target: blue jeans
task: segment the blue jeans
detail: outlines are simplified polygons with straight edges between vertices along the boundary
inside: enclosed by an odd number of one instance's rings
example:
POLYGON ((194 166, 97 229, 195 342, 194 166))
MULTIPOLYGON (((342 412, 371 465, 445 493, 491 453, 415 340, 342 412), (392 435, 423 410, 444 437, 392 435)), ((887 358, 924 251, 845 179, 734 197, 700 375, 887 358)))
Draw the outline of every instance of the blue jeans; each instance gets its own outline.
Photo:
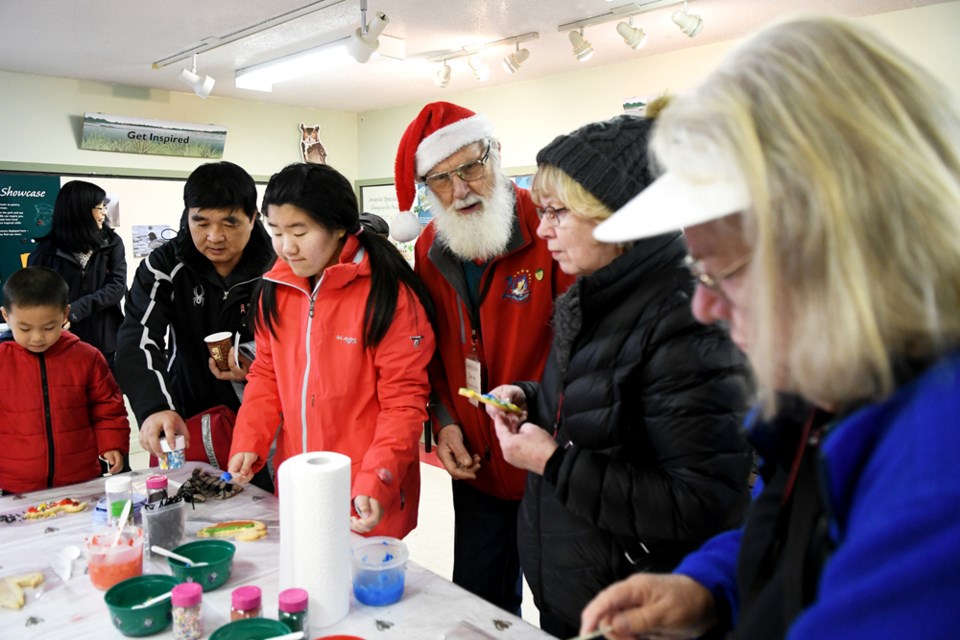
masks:
POLYGON ((522 597, 522 581, 517 544, 517 515, 520 502, 495 498, 474 488, 465 482, 454 480, 452 484, 455 524, 453 582, 474 594, 503 609, 519 616, 522 597))

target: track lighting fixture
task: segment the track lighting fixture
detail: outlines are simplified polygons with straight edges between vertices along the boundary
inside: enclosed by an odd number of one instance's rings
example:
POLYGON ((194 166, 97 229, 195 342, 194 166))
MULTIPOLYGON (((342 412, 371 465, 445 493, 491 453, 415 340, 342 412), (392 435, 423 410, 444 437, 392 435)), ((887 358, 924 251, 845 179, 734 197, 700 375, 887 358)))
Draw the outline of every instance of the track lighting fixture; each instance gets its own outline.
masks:
POLYGON ((389 18, 383 12, 377 12, 370 21, 366 23, 367 1, 361 0, 361 24, 350 38, 347 44, 347 51, 357 62, 364 63, 368 62, 373 53, 379 48, 379 37, 389 22, 389 18))
POLYGON ((215 79, 206 75, 201 78, 197 73, 197 57, 194 53, 193 60, 192 69, 182 69, 179 76, 180 80, 191 87, 195 94, 204 99, 210 95, 215 84, 215 79))
POLYGON ((483 61, 479 54, 474 54, 468 58, 468 64, 477 80, 483 82, 489 78, 490 74, 490 67, 485 63, 483 61))
POLYGON ((504 58, 503 63, 505 69, 510 73, 516 73, 522 65, 529 57, 529 50, 525 48, 521 49, 518 41, 515 52, 504 58))
POLYGON ((451 68, 444 59, 441 67, 437 72, 434 78, 434 84, 439 87, 442 88, 446 87, 449 83, 451 74, 451 68))
POLYGON ((593 53, 593 49, 592 44, 583 38, 583 28, 580 28, 579 31, 571 31, 569 37, 572 47, 572 51, 576 59, 581 62, 589 60, 593 53))
POLYGON ((691 38, 695 37, 701 30, 703 26, 702 18, 698 15, 689 13, 686 0, 685 0, 683 10, 677 10, 672 15, 672 20, 681 30, 684 34, 691 38))
POLYGON ((632 23, 632 17, 626 22, 621 22, 616 26, 617 31, 624 40, 625 44, 633 49, 638 49, 643 46, 646 40, 646 34, 642 28, 634 27, 632 23))

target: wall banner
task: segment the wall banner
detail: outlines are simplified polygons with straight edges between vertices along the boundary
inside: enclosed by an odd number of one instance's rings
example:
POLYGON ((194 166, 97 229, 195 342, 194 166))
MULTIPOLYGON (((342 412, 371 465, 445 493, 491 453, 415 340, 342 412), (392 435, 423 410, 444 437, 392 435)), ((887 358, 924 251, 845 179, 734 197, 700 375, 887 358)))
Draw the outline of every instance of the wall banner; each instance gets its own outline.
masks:
POLYGON ((30 175, 0 173, 0 287, 7 277, 25 265, 26 257, 35 247, 34 240, 45 236, 50 232, 54 204, 60 188, 60 178, 56 176, 30 175))
POLYGON ((225 126, 210 124, 204 125, 89 112, 84 114, 81 144, 81 149, 143 154, 209 158, 222 158, 227 130, 225 126))

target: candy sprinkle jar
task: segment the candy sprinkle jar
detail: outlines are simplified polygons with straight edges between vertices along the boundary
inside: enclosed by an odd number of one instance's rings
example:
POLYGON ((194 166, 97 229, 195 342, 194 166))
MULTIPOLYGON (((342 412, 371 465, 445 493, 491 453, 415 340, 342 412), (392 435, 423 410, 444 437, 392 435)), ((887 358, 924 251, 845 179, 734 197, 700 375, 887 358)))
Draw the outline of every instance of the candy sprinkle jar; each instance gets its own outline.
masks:
POLYGON ((191 582, 179 584, 172 589, 171 596, 174 640, 198 640, 203 637, 203 620, 201 610, 203 591, 201 585, 191 582))
POLYGON ((309 597, 306 590, 298 588, 289 588, 279 593, 278 620, 286 625, 291 632, 304 631, 304 638, 309 638, 309 629, 308 606, 309 597))

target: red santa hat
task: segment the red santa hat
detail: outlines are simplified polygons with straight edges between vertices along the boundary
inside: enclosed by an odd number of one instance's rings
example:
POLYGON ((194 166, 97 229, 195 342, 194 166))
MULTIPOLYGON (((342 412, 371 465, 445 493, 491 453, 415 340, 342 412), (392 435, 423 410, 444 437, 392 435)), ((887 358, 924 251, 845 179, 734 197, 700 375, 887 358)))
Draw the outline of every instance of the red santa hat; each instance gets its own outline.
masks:
POLYGON ((395 163, 395 187, 401 212, 391 223, 391 236, 398 241, 409 241, 416 237, 420 230, 416 215, 412 210, 416 192, 415 183, 448 157, 468 144, 490 138, 493 133, 493 126, 486 118, 463 107, 447 102, 435 102, 426 105, 405 131, 400 142, 395 163))

